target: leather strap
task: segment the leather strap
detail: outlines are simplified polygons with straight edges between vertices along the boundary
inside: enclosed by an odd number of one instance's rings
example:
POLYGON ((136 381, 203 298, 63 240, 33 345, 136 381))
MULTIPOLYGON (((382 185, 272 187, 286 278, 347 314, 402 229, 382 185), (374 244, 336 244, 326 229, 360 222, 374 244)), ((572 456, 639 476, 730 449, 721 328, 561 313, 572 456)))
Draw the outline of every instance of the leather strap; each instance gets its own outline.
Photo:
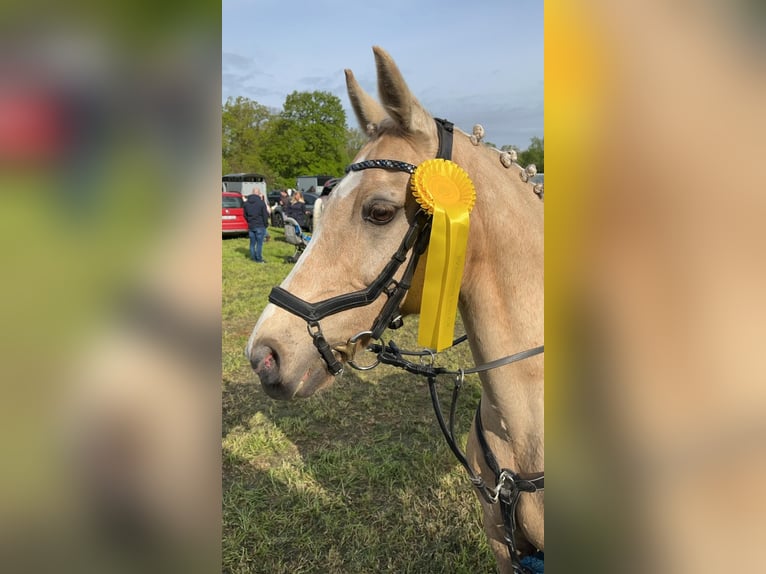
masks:
POLYGON ((481 399, 476 411, 475 420, 478 441, 480 445, 486 462, 495 475, 496 479, 499 478, 502 472, 511 473, 520 491, 533 492, 544 489, 544 472, 530 473, 525 479, 518 474, 514 473, 508 469, 501 469, 495 456, 488 444, 485 433, 481 417, 481 399))
POLYGON ((439 145, 436 157, 448 160, 451 160, 452 154, 454 124, 445 119, 438 118, 434 118, 436 123, 439 145))
POLYGON ((396 272, 406 259, 409 250, 418 244, 418 248, 421 253, 425 250, 428 235, 427 231, 430 226, 430 219, 421 211, 416 216, 409 228, 398 249, 391 258, 378 277, 366 288, 362 290, 333 297, 314 303, 310 303, 277 286, 272 289, 269 295, 270 302, 302 318, 310 323, 315 323, 327 316, 358 307, 371 304, 386 290, 396 272), (417 241, 425 235, 425 240, 417 241))

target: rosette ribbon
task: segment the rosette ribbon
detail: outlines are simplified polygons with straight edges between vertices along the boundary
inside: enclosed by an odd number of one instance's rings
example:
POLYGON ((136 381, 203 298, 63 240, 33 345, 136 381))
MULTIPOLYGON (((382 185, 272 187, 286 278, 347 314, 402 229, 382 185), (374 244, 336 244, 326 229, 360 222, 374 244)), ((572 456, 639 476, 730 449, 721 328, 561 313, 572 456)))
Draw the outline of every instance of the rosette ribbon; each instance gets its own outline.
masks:
POLYGON ((433 216, 429 244, 426 254, 426 263, 419 322, 418 344, 438 352, 452 345, 458 299, 464 268, 469 228, 469 215, 475 203, 475 188, 467 173, 455 163, 445 159, 431 159, 420 164, 413 174, 411 185, 414 197, 423 209, 433 216))

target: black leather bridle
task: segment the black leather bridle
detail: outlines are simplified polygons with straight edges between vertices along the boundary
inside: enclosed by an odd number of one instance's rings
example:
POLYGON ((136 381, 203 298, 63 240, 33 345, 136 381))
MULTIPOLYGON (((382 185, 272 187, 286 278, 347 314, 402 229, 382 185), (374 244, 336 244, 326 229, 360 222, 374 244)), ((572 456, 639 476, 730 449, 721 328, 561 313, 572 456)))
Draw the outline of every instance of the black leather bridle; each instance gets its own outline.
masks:
POLYGON ((399 306, 411 285, 412 278, 420 257, 427 247, 431 221, 423 211, 419 210, 404 237, 399 247, 377 278, 365 289, 332 297, 315 303, 309 303, 278 286, 273 288, 269 296, 270 302, 305 320, 314 344, 326 364, 328 371, 335 377, 343 372, 343 366, 324 337, 320 324, 321 319, 347 310, 372 304, 384 293, 388 296, 388 300, 374 321, 369 333, 371 338, 378 339, 386 328, 400 320, 399 306), (393 278, 412 250, 412 255, 401 279, 397 281, 393 278))
MULTIPOLYGON (((321 319, 347 310, 372 304, 385 292, 388 298, 369 331, 371 339, 378 339, 386 328, 399 325, 401 321, 399 307, 410 286, 419 259, 427 247, 430 234, 431 216, 421 209, 417 212, 398 249, 376 279, 365 289, 332 297, 318 302, 310 303, 277 286, 273 288, 269 295, 270 302, 305 320, 314 344, 331 374, 337 376, 343 372, 343 366, 336 356, 323 334, 319 323, 321 319), (412 250, 412 255, 401 279, 397 281, 393 278, 412 250)), ((413 174, 417 166, 402 161, 385 159, 371 159, 352 164, 346 168, 346 172, 370 169, 383 169, 413 174)), ((435 118, 439 141, 437 158, 451 159, 453 131, 453 124, 446 120, 435 118)))

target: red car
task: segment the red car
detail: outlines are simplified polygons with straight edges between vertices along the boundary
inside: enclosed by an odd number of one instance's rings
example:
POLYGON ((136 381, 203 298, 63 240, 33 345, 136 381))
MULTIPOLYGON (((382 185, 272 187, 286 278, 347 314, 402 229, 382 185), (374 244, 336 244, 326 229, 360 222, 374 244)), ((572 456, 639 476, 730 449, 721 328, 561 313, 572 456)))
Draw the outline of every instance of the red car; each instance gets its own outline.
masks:
POLYGON ((244 216, 244 203, 241 194, 232 192, 222 192, 222 234, 247 234, 248 230, 248 226, 244 216))

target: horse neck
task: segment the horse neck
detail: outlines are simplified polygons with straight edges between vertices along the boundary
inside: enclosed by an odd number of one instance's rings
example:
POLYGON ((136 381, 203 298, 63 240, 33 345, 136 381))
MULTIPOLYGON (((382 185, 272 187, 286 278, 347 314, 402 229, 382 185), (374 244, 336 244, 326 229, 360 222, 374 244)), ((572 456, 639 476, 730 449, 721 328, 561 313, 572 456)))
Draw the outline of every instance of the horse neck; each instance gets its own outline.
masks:
MULTIPOLYGON (((476 185, 477 199, 471 218, 470 236, 460 300, 460 310, 476 364, 482 364, 544 343, 544 233, 543 206, 532 190, 531 184, 522 182, 517 165, 507 169, 502 167, 496 154, 488 150, 466 148, 465 138, 460 138, 460 145, 456 146, 456 158, 463 156, 468 160, 460 162, 468 171, 476 185)), ((539 356, 481 374, 483 393, 483 420, 488 431, 499 436, 502 443, 514 443, 515 464, 520 471, 532 472, 542 470, 543 397, 543 358, 539 356)))

